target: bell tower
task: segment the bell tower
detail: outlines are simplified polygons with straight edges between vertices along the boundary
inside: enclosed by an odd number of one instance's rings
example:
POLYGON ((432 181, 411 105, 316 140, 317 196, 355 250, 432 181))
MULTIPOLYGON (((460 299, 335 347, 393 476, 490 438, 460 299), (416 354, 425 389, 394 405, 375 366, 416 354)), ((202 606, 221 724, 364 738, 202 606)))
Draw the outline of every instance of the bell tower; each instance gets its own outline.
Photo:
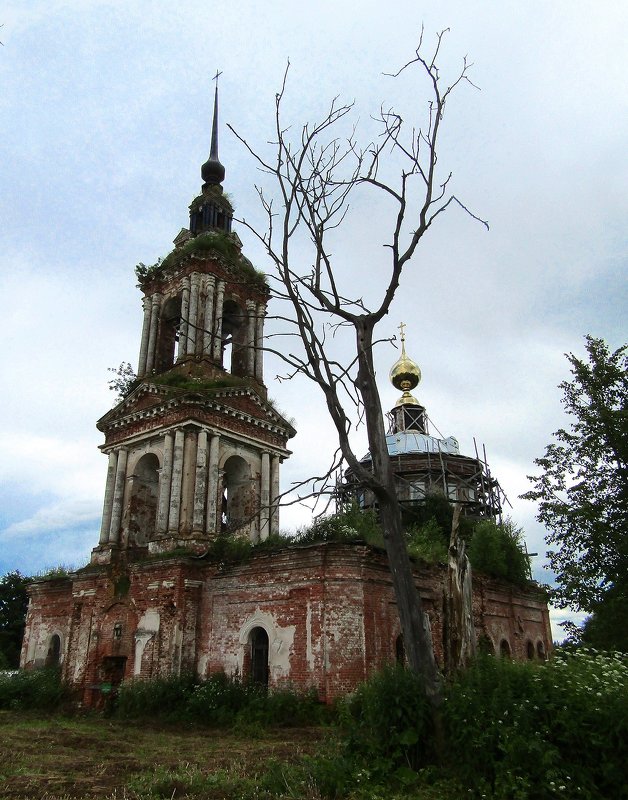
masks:
POLYGON ((278 531, 279 465, 290 454, 285 445, 296 430, 268 402, 263 372, 263 330, 270 288, 263 276, 242 253, 242 241, 232 229, 233 206, 221 187, 226 172, 218 157, 218 93, 216 87, 209 159, 201 166, 202 190, 189 207, 189 225, 174 238, 174 250, 151 267, 139 266, 137 273, 143 297, 143 323, 136 380, 131 391, 96 424, 106 437, 102 449, 109 459, 100 540, 92 555, 92 563, 108 563, 120 550, 133 558, 176 550, 203 552, 210 541, 220 535, 244 535, 257 542, 278 531))

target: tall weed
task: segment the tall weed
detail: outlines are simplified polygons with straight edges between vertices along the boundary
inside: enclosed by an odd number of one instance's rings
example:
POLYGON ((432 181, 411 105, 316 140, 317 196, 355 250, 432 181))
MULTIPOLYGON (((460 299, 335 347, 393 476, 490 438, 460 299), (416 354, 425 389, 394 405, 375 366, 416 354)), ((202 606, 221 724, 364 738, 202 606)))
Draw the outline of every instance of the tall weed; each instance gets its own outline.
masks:
POLYGON ((69 692, 66 686, 61 682, 59 670, 52 668, 4 673, 0 673, 0 708, 18 710, 34 710, 51 711, 59 709, 63 702, 69 700, 69 692))

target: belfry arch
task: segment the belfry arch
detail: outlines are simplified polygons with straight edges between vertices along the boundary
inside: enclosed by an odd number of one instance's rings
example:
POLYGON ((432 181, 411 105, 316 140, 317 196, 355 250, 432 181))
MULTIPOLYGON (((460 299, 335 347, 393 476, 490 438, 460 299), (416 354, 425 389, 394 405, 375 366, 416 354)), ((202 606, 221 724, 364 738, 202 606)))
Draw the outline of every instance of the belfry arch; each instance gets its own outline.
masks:
POLYGON ((158 457, 153 453, 146 453, 137 461, 129 482, 129 496, 127 508, 128 522, 127 520, 128 541, 129 545, 144 546, 154 537, 156 523, 160 464, 158 457))
POLYGON ((251 525, 256 511, 256 495, 254 491, 250 465, 245 459, 238 455, 231 455, 225 462, 223 470, 221 517, 221 530, 232 532, 251 525))
POLYGON ((176 363, 178 355, 178 347, 180 336, 182 299, 180 294, 166 300, 162 306, 159 324, 159 336, 154 370, 158 373, 168 369, 176 363))
POLYGON ((246 312, 233 299, 226 299, 222 309, 222 367, 236 376, 242 377, 247 375, 247 343, 248 324, 246 312))

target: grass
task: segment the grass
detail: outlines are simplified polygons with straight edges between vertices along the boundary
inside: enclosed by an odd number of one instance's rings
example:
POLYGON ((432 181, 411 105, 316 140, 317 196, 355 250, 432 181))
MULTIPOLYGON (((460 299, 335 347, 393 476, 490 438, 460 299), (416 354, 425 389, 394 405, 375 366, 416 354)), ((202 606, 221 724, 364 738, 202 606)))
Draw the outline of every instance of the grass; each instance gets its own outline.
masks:
POLYGON ((264 730, 259 728, 237 733, 223 730, 215 733, 190 726, 154 726, 111 720, 96 716, 70 718, 58 716, 47 717, 10 711, 0 711, 0 798, 15 800, 54 800, 100 798, 115 800, 146 800, 159 797, 168 798, 254 798, 259 777, 273 761, 288 765, 306 755, 315 753, 323 737, 329 735, 329 731, 321 729, 264 730))

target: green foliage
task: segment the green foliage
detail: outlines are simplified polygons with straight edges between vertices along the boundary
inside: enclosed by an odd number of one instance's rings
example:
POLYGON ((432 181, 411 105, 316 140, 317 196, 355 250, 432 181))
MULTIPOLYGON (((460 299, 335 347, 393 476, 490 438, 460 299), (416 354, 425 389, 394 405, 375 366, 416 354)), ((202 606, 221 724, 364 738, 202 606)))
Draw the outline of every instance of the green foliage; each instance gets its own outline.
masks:
POLYGON ((343 512, 318 519, 309 527, 300 529, 294 538, 294 542, 300 544, 310 544, 322 542, 340 542, 365 541, 372 546, 383 547, 384 545, 382 533, 375 513, 371 511, 363 511, 354 505, 343 512))
POLYGON ((249 560, 253 551, 255 546, 248 538, 221 534, 214 539, 210 544, 206 552, 206 559, 225 565, 243 563, 249 560))
POLYGON ((28 598, 26 589, 27 579, 17 571, 5 574, 0 580, 0 669, 12 669, 18 667, 28 604, 28 598))
POLYGON ((612 650, 616 649, 624 653, 628 653, 628 626, 620 622, 628 619, 628 592, 621 586, 612 586, 593 607, 593 613, 586 618, 582 626, 578 631, 578 640, 588 646, 603 650, 612 650))
POLYGON ((112 379, 108 382, 109 389, 116 392, 118 401, 125 398, 129 394, 139 385, 139 380, 132 367, 129 362, 121 362, 118 368, 109 367, 107 371, 115 373, 116 377, 112 379))
POLYGON ((429 521, 420 525, 414 525, 407 531, 408 545, 408 551, 411 556, 430 563, 446 563, 448 556, 448 541, 437 521, 433 516, 429 521))
POLYGON ((485 657, 459 676, 449 688, 443 709, 451 771, 468 787, 470 797, 488 797, 497 800, 542 800, 559 796, 592 800, 603 797, 625 798, 628 785, 628 665, 625 658, 581 650, 557 655, 552 661, 539 665, 485 657))
POLYGON ((151 265, 140 263, 136 266, 135 273, 141 285, 154 278, 161 272, 179 264, 187 257, 193 255, 203 256, 211 254, 217 256, 223 261, 245 281, 256 286, 266 292, 268 288, 265 275, 254 268, 250 261, 241 254, 233 238, 227 234, 213 231, 204 233, 190 239, 183 245, 174 249, 164 258, 151 265))
POLYGON ((483 520, 477 524, 474 530, 468 550, 469 559, 473 568, 492 576, 505 579, 510 582, 521 585, 526 583, 530 576, 529 560, 523 545, 523 533, 521 529, 516 527, 510 519, 499 525, 490 520, 483 520))
POLYGON ((117 702, 116 714, 121 717, 133 719, 150 717, 174 721, 187 721, 210 727, 244 726, 248 729, 257 726, 261 729, 266 726, 306 726, 320 723, 326 716, 326 709, 320 705, 315 692, 301 693, 287 689, 276 689, 268 692, 264 687, 243 681, 238 676, 230 677, 222 673, 217 673, 202 681, 191 676, 176 677, 153 680, 134 680, 123 683, 120 687, 117 702))
POLYGON ((197 378, 177 372, 172 371, 150 377, 152 382, 161 385, 170 386, 176 388, 192 390, 206 390, 246 386, 246 380, 236 376, 226 375, 219 378, 210 380, 197 378))
POLYGON ((58 709, 69 696, 68 690, 60 679, 59 670, 54 668, 46 668, 37 670, 24 670, 14 673, 0 674, 0 709, 29 710, 51 711, 58 709))
POLYGON ((150 716, 177 719, 198 682, 190 675, 184 675, 150 680, 135 680, 122 683, 119 688, 116 704, 116 712, 120 717, 131 718, 150 716))
POLYGON ((555 441, 547 446, 543 457, 534 461, 542 472, 529 478, 535 487, 521 497, 539 502, 538 520, 546 526, 550 565, 558 577, 553 599, 561 606, 587 611, 595 611, 613 585, 624 596, 628 596, 628 344, 611 353, 603 340, 586 336, 587 361, 567 354, 573 379, 560 384, 563 394, 562 403, 569 418, 569 429, 560 429, 554 433, 555 441))
POLYGON ((433 737, 430 710, 421 679, 417 674, 400 666, 389 666, 360 686, 346 702, 341 720, 345 731, 345 744, 347 752, 375 776, 393 776, 402 783, 416 778, 408 774, 407 770, 415 770, 431 762, 434 756, 432 745, 433 737))

